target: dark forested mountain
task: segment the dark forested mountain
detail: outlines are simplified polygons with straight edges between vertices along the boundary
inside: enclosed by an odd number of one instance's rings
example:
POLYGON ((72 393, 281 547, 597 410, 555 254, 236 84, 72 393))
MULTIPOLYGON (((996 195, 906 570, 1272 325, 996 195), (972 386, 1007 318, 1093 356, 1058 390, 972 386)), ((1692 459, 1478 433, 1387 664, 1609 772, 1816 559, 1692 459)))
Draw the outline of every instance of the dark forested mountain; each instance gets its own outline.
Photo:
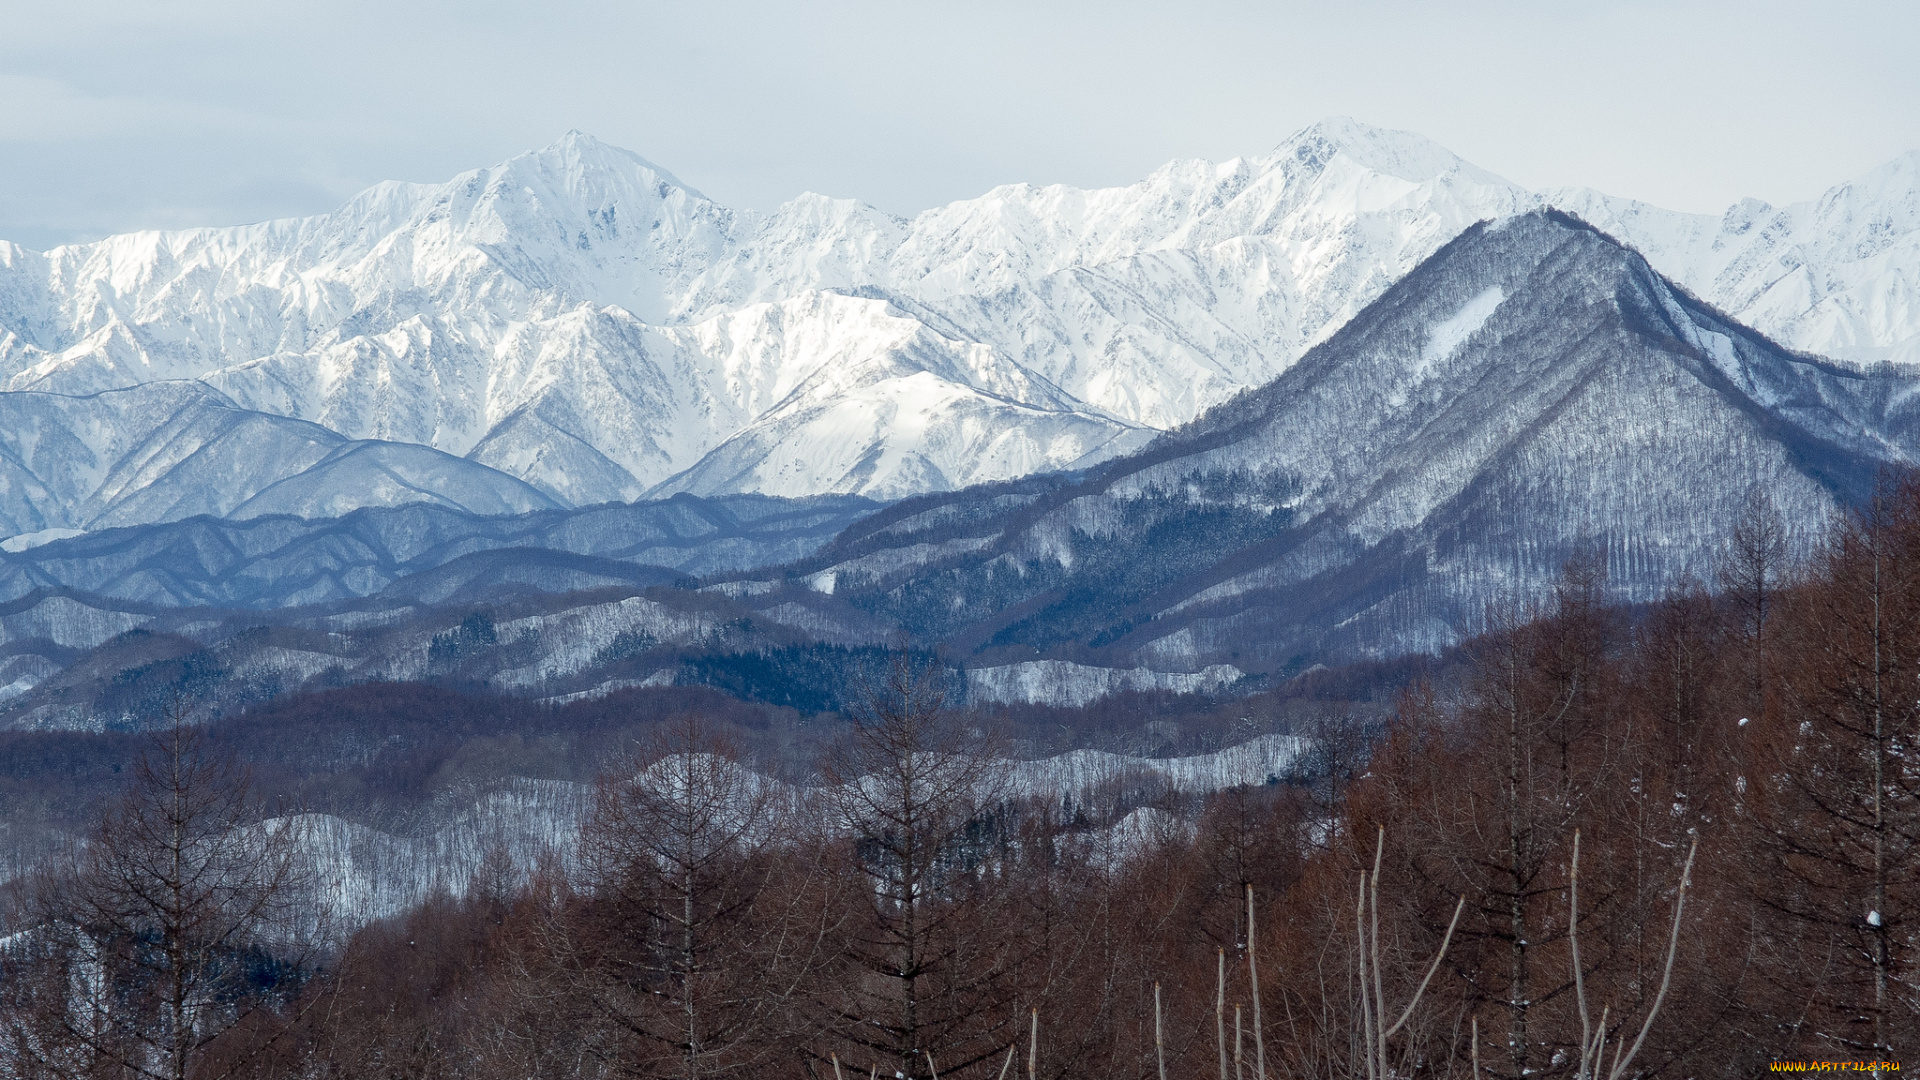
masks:
POLYGON ((1543 211, 1472 227, 1280 377, 1080 480, 1036 480, 906 501, 864 520, 825 549, 774 578, 732 584, 758 606, 853 607, 894 622, 976 667, 1059 659, 1109 667, 1188 671, 1222 663, 1249 672, 1281 672, 1317 658, 1435 648, 1475 625, 1488 602, 1536 595, 1576 551, 1602 557, 1617 600, 1651 599, 1682 574, 1706 576, 1738 510, 1757 486, 1775 501, 1799 543, 1816 533, 1836 507, 1859 498, 1885 463, 1912 463, 1920 446, 1911 374, 1842 368, 1783 349, 1664 280, 1634 251, 1570 215, 1543 211))

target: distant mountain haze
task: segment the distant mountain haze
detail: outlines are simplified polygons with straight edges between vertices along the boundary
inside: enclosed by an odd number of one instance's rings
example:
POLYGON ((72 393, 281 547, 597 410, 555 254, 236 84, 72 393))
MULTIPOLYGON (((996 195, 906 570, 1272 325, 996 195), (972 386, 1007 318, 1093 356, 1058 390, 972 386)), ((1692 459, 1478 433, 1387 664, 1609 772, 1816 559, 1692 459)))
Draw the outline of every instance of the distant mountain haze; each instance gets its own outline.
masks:
POLYGON ((360 507, 423 502, 480 515, 575 507, 672 494, 854 494, 885 500, 1103 463, 1282 373, 1469 225, 1553 205, 1570 210, 1642 253, 1655 271, 1785 345, 1851 365, 1920 365, 1920 154, 1910 154, 1807 203, 1777 209, 1746 201, 1719 217, 1679 214, 1582 190, 1530 193, 1416 136, 1333 119, 1298 133, 1264 158, 1173 162, 1132 187, 1098 190, 1013 185, 903 220, 854 202, 804 195, 766 216, 722 207, 645 160, 581 134, 443 185, 380 184, 329 215, 233 228, 131 234, 40 253, 0 242, 0 535, 180 520, 194 515, 334 517, 360 507))

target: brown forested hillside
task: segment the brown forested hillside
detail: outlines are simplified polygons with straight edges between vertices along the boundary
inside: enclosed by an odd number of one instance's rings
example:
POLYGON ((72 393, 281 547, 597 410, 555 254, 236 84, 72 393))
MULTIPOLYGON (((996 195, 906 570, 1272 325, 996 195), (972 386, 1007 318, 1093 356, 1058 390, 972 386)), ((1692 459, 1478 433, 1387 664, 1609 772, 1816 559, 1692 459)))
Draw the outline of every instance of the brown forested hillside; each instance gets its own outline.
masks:
MULTIPOLYGON (((1890 480, 1805 563, 1790 566, 1765 500, 1752 503, 1712 581, 1679 582, 1651 610, 1624 612, 1604 604, 1604 567, 1576 559, 1546 603, 1495 610, 1451 678, 1411 684, 1371 747, 1325 725, 1308 769, 1290 782, 1103 808, 1009 788, 992 724, 942 708, 939 682, 905 662, 868 694, 859 722, 827 752, 811 796, 768 786, 741 766, 720 725, 683 710, 602 781, 572 869, 491 859, 461 898, 443 897, 295 965, 260 866, 188 844, 172 853, 212 875, 241 875, 187 918, 157 916, 128 897, 128 883, 169 881, 166 873, 97 855, 138 849, 126 826, 145 789, 100 821, 93 846, 29 892, 6 954, 4 1066, 20 1076, 532 1077, 693 1076, 1121 1077, 1564 1076, 1751 1076, 1774 1060, 1913 1061, 1920 1041, 1916 900, 1920 900, 1920 485, 1890 480)), ((211 798, 205 836, 223 836, 236 798, 211 798)), ((225 792, 233 778, 211 766, 190 775, 225 792)))

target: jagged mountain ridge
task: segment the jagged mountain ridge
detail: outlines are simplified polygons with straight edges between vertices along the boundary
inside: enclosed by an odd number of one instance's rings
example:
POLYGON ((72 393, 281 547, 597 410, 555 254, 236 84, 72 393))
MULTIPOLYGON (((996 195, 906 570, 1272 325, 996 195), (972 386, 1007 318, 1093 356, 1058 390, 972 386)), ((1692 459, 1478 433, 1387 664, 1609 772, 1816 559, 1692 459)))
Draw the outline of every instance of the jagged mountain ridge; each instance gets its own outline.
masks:
MULTIPOLYGON (((739 217, 626 152, 574 134, 553 147, 439 186, 382 185, 330 216, 237 229, 134 235, 40 255, 11 247, 0 254, 0 375, 8 389, 83 396, 160 379, 203 379, 243 408, 312 421, 355 438, 424 444, 522 478, 566 506, 630 500, 675 475, 819 374, 917 402, 922 384, 968 413, 960 423, 932 415, 926 429, 935 447, 857 446, 855 464, 898 447, 902 478, 864 469, 841 488, 917 491, 931 474, 952 485, 973 482, 975 424, 1020 429, 1000 414, 1044 414, 1048 422, 1012 459, 1019 469, 1066 466, 1136 427, 1075 405, 1043 381, 980 345, 934 333, 876 300, 819 293, 743 308, 695 325, 659 326, 666 307, 739 231, 739 217)), ((835 487, 809 475, 797 494, 835 487)))
POLYGON ((375 440, 350 440, 319 424, 236 407, 230 399, 200 381, 165 381, 77 396, 27 391, 0 394, 0 527, 12 535, 128 526, 205 515, 243 519, 278 513, 314 518, 334 517, 357 508, 426 502, 483 516, 558 508, 556 500, 516 478, 423 445, 375 440))
POLYGON ((1040 478, 978 491, 910 500, 870 517, 783 576, 727 586, 753 603, 849 607, 894 620, 973 667, 1058 661, 1191 672, 1216 663, 1269 674, 1315 659, 1438 648, 1472 629, 1489 600, 1537 595, 1576 551, 1595 548, 1607 562, 1616 599, 1652 600, 1685 571, 1706 577, 1743 500, 1756 485, 1773 496, 1802 547, 1840 506, 1862 497, 1882 464, 1920 462, 1920 375, 1886 368, 1863 372, 1787 351, 1674 286, 1615 238, 1560 212, 1538 212, 1472 227, 1278 378, 1078 481, 1040 478))
POLYGON ((890 497, 1100 462, 1277 373, 1470 223, 1551 202, 1577 207, 1647 253, 1656 267, 1794 346, 1863 360, 1908 358, 1920 324, 1912 269, 1920 264, 1920 180, 1911 155, 1808 206, 1730 211, 1723 219, 1673 214, 1587 192, 1528 193, 1416 136, 1332 120, 1305 130, 1264 158, 1173 163, 1133 186, 1095 191, 1016 184, 903 221, 856 203, 807 195, 765 216, 723 208, 649 162, 581 135, 443 185, 381 184, 330 215, 237 228, 134 234, 38 254, 0 243, 0 379, 10 389, 81 395, 163 379, 202 379, 242 409, 315 422, 349 439, 417 443, 511 475, 563 506, 632 499, 646 492, 847 491, 890 497))
POLYGON ((1743 199, 1719 216, 1682 214, 1582 189, 1545 193, 1547 201, 1592 222, 1638 249, 1656 269, 1776 340, 1792 347, 1858 364, 1920 364, 1920 151, 1911 151, 1809 201, 1776 208, 1756 199, 1743 199))

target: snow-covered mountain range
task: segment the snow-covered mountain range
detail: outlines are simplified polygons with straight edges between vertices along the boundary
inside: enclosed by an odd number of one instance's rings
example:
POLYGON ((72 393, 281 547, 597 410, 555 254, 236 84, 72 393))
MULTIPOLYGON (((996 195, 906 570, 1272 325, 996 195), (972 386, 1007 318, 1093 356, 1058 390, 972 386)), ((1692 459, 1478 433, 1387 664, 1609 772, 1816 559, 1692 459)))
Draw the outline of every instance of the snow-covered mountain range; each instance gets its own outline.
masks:
POLYGON ((1673 285, 1630 248, 1564 211, 1538 211, 1471 226, 1272 381, 1084 474, 1054 474, 879 504, 851 495, 795 500, 745 494, 486 518, 436 506, 371 509, 317 523, 282 514, 104 530, 0 553, 0 726, 81 727, 133 721, 186 681, 212 712, 328 685, 436 680, 563 704, 630 687, 706 684, 812 712, 837 709, 852 661, 905 639, 939 647, 966 701, 1082 705, 1122 691, 1237 692, 1324 662, 1438 649, 1475 630, 1490 604, 1542 597, 1568 558, 1587 551, 1603 558, 1611 600, 1654 601, 1686 576, 1709 581, 1753 492, 1772 499, 1795 552, 1809 552, 1839 510, 1864 498, 1885 465, 1920 465, 1920 369, 1881 364, 1862 370, 1786 350, 1673 285))
POLYGON ((1101 463, 1277 375, 1468 225, 1551 204, 1575 211, 1643 252, 1658 271, 1789 346, 1853 363, 1920 364, 1920 154, 1910 154, 1807 203, 1777 209, 1745 201, 1720 216, 1679 214, 1588 191, 1527 192, 1417 136, 1335 119, 1305 129, 1262 158, 1173 162, 1131 187, 1096 190, 1013 185, 903 220, 855 202, 805 195, 766 215, 726 209, 640 157, 581 135, 441 185, 381 184, 329 215, 231 228, 131 234, 42 253, 0 245, 0 535, 172 520, 197 514, 333 516, 357 506, 424 500, 474 513, 528 511, 677 493, 851 493, 886 498, 1101 463))

